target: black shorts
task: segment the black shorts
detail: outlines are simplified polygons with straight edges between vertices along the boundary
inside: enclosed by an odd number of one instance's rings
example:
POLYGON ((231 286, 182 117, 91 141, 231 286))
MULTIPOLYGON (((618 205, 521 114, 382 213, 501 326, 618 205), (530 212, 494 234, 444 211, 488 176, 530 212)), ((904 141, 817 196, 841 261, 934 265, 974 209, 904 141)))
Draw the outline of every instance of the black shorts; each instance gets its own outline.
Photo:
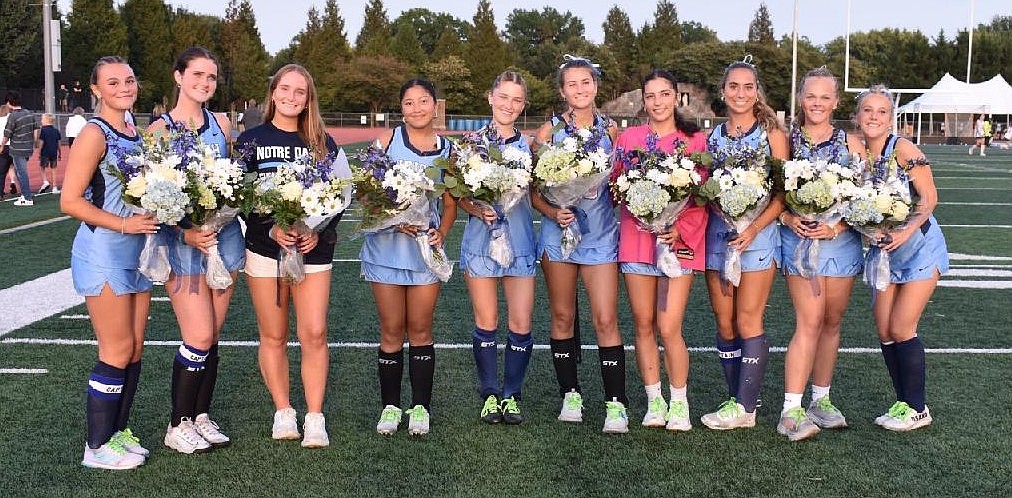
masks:
POLYGON ((56 168, 58 160, 54 155, 54 157, 40 156, 40 168, 56 168))

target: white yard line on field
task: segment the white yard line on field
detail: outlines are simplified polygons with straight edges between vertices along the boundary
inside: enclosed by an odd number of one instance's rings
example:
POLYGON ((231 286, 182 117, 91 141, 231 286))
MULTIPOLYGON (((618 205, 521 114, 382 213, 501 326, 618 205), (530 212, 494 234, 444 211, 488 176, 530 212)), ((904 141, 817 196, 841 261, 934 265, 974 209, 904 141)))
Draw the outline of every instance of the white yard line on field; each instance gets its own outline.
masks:
POLYGON ((76 293, 72 282, 71 269, 65 269, 33 280, 0 290, 0 315, 5 319, 0 325, 0 336, 43 319, 84 303, 84 299, 76 293))
POLYGON ((977 269, 970 269, 960 268, 958 269, 950 269, 950 271, 946 273, 946 276, 973 277, 995 277, 1012 278, 1012 270, 977 269))
POLYGON ((1012 206, 1012 203, 1000 203, 978 202, 942 202, 938 205, 947 206, 1012 206))
POLYGON ((51 224, 69 219, 69 216, 63 216, 17 226, 1 230, 0 231, 0 235, 12 233, 37 227, 51 224))
POLYGON ((48 369, 34 368, 0 368, 0 375, 5 374, 17 374, 34 375, 47 374, 49 373, 48 369))
MULTIPOLYGON (((0 344, 77 346, 96 346, 97 342, 92 340, 51 339, 34 338, 9 338, 0 340, 0 344)), ((933 354, 1012 354, 1012 348, 928 348, 924 351, 933 354)), ((330 342, 328 348, 376 350, 380 343, 370 342, 330 342)), ((433 345, 437 349, 454 350, 469 350, 474 346, 470 343, 437 343, 433 345)), ((851 354, 881 354, 880 348, 869 348, 853 347, 851 348, 840 348, 840 353, 851 354)), ((248 348, 259 346, 259 341, 220 341, 219 346, 248 348)), ((150 340, 145 342, 145 346, 179 347, 181 341, 164 341, 150 340)), ((717 351, 715 347, 688 347, 689 351, 709 353, 717 351)), ((535 344, 534 349, 539 350, 549 350, 550 346, 546 344, 535 344)), ((782 353, 786 352, 786 347, 770 347, 771 352, 782 353)), ((582 350, 594 350, 598 349, 596 345, 581 345, 582 350)), ((294 347, 298 346, 298 342, 289 342, 288 346, 294 347)), ((625 350, 634 350, 634 346, 626 345, 625 350)))
POLYGON ((948 255, 951 260, 985 261, 1012 261, 1012 257, 1000 256, 974 255, 961 253, 949 253, 948 255))
POLYGON ((1012 225, 990 225, 968 224, 941 224, 940 226, 943 228, 998 228, 1005 229, 1012 228, 1012 225))
POLYGON ((1012 289, 1012 281, 993 281, 971 280, 951 280, 944 278, 936 284, 940 287, 963 288, 996 290, 997 289, 1012 289))

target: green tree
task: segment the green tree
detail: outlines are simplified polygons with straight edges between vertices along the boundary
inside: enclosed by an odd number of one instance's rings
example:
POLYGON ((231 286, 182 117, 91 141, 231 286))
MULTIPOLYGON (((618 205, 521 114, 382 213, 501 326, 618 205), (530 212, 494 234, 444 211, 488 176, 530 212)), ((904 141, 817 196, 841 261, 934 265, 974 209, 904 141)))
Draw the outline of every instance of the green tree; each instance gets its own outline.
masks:
POLYGON ((42 79, 41 22, 41 10, 27 0, 4 0, 0 5, 0 79, 5 87, 38 87, 42 79))
POLYGON ((427 55, 420 43, 414 28, 410 26, 402 26, 396 33, 391 44, 390 51, 393 57, 407 64, 417 73, 427 61, 427 55))
POLYGON ((126 0, 121 9, 121 18, 126 26, 129 55, 128 59, 140 83, 138 94, 137 105, 141 110, 149 110, 156 104, 167 104, 174 95, 174 81, 172 77, 172 68, 176 54, 172 54, 173 40, 170 28, 170 8, 161 0, 126 0))
POLYGON ((584 38, 584 26, 581 20, 569 12, 561 13, 553 7, 544 7, 541 11, 533 10, 515 9, 508 15, 505 34, 509 47, 517 56, 518 64, 537 76, 542 77, 553 74, 562 58, 566 44, 573 38, 584 38))
POLYGON ((98 58, 108 55, 128 56, 126 28, 113 4, 113 0, 73 0, 71 10, 67 17, 68 26, 62 37, 64 74, 74 79, 79 79, 84 83, 88 82, 93 67, 98 58))
POLYGON ((461 57, 463 56, 463 46, 460 35, 456 30, 451 27, 447 26, 443 31, 439 38, 431 55, 430 59, 434 61, 439 60, 451 55, 461 57))
POLYGON ((678 18, 676 7, 669 0, 659 0, 653 16, 653 24, 644 24, 637 36, 640 71, 640 75, 644 74, 652 68, 669 68, 673 65, 674 59, 673 54, 682 46, 681 35, 681 24, 678 18))
MULTIPOLYGON (((500 38, 495 25, 494 16, 489 0, 479 0, 477 11, 473 18, 473 26, 464 45, 464 59, 471 72, 471 82, 474 88, 484 88, 501 72, 509 65, 506 43, 500 38)), ((484 109, 478 104, 473 104, 472 111, 480 112, 484 109)), ((471 98, 472 102, 476 102, 477 98, 471 98)))
POLYGON ((349 59, 351 50, 345 34, 345 21, 341 15, 336 0, 327 0, 322 17, 315 6, 308 10, 306 27, 296 35, 285 52, 277 54, 271 67, 275 71, 291 61, 303 65, 316 79, 320 107, 324 110, 337 110, 339 101, 335 82, 340 64, 349 59))
POLYGON ((172 16, 171 28, 172 36, 172 54, 178 54, 190 47, 198 46, 206 48, 217 56, 220 52, 220 33, 221 19, 217 17, 192 13, 182 8, 178 8, 172 16))
POLYGON ((628 16, 619 6, 615 5, 610 9, 602 26, 604 34, 604 47, 608 52, 607 61, 602 62, 605 73, 605 79, 610 91, 606 95, 610 98, 615 98, 618 94, 635 89, 638 85, 637 40, 628 16))
POLYGON ((390 28, 390 22, 385 11, 382 0, 370 0, 365 9, 365 16, 363 26, 356 39, 355 46, 357 55, 389 55, 392 38, 390 28))
POLYGON ((715 42, 720 42, 715 31, 696 21, 686 21, 681 23, 681 32, 682 42, 687 45, 692 43, 715 42))
POLYGON ((447 28, 451 29, 456 35, 457 43, 468 33, 468 23, 449 14, 441 12, 434 12, 425 8, 412 8, 401 13, 392 23, 392 29, 395 34, 406 26, 412 27, 415 31, 420 44, 422 48, 428 56, 432 56, 442 35, 447 28))
POLYGON ((249 0, 230 0, 226 10, 226 14, 221 29, 222 59, 223 64, 219 66, 219 92, 223 91, 227 101, 231 104, 253 97, 259 99, 265 94, 267 87, 269 56, 263 44, 249 0))
POLYGON ((759 8, 756 12, 754 17, 749 26, 749 30, 748 41, 757 43, 770 44, 775 44, 774 32, 770 15, 765 3, 761 3, 759 8))
POLYGON ((346 63, 341 63, 338 93, 341 97, 343 109, 355 111, 367 111, 373 113, 396 110, 399 88, 403 81, 410 77, 410 68, 404 63, 388 56, 358 55, 346 63))
POLYGON ((463 59, 455 55, 448 55, 442 59, 424 64, 421 72, 440 87, 446 100, 446 113, 459 113, 474 107, 471 101, 477 93, 471 82, 471 74, 463 59))

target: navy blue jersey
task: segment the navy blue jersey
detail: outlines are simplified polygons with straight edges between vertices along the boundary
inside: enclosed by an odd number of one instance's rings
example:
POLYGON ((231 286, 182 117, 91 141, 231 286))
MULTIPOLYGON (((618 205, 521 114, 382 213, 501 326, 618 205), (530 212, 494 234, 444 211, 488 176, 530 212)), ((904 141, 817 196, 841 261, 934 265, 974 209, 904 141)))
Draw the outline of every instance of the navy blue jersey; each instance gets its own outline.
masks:
POLYGON ((40 154, 42 157, 53 158, 57 157, 59 154, 59 142, 61 138, 60 132, 53 125, 44 125, 40 130, 39 138, 42 143, 40 154))

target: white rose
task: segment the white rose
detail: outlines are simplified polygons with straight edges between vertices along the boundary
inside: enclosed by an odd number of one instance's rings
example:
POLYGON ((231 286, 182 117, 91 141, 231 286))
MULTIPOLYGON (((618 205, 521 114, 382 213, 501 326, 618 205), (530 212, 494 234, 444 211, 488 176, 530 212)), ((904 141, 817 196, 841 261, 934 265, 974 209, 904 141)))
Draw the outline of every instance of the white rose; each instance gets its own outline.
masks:
POLYGON ((297 182, 289 182, 280 186, 279 191, 283 199, 287 201, 299 201, 301 197, 303 189, 302 185, 297 182))

